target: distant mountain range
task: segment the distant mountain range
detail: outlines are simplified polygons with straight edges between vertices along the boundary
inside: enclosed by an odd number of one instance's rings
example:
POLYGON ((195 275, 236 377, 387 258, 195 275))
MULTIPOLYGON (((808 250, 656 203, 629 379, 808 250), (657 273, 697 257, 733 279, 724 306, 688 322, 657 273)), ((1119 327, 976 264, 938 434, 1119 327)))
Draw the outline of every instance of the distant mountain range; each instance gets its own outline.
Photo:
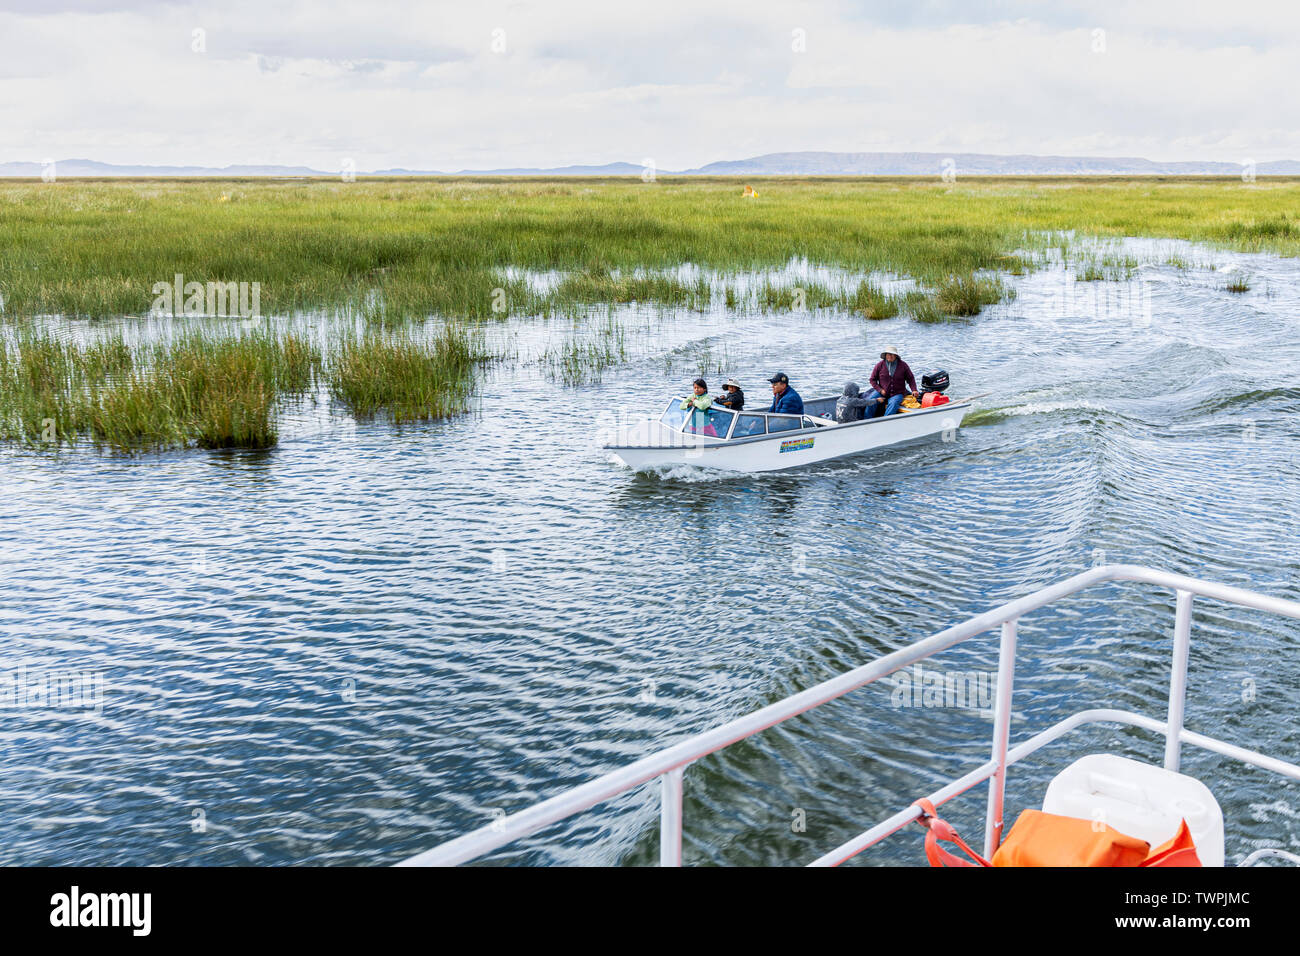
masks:
MULTIPOLYGON (((959 176, 984 175, 1184 175, 1240 176, 1243 164, 1205 161, 1162 162, 1130 157, 1115 158, 954 153, 892 152, 856 153, 805 151, 767 154, 746 159, 715 162, 697 168, 678 171, 656 170, 657 175, 740 176, 793 175, 912 175, 939 176, 948 168, 959 176)), ((340 171, 324 171, 301 166, 243 165, 222 167, 119 165, 84 159, 68 159, 55 162, 56 177, 339 177, 340 171)), ((620 162, 602 165, 578 165, 550 168, 513 168, 448 171, 395 168, 356 173, 360 176, 641 176, 641 165, 620 162)), ((38 162, 0 162, 0 177, 40 177, 45 167, 38 162)), ((1300 175, 1300 161, 1286 160, 1257 163, 1255 175, 1300 175)))
MULTIPOLYGON (((1214 175, 1240 176, 1244 167, 1238 163, 1199 161, 1163 162, 1131 157, 1098 158, 1090 157, 904 152, 874 153, 791 152, 769 154, 743 160, 715 162, 687 173, 705 175, 939 175, 950 164, 957 175, 1214 175)), ((1300 161, 1287 160, 1256 164, 1256 175, 1300 175, 1300 161)))

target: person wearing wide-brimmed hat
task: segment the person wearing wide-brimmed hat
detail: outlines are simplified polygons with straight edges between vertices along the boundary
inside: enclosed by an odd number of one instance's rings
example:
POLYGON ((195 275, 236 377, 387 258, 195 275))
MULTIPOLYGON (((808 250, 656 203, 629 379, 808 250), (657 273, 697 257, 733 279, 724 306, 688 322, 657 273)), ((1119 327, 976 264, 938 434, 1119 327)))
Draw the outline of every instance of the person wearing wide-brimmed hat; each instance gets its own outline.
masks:
POLYGON ((743 409, 745 401, 744 393, 736 379, 730 377, 723 387, 723 393, 714 400, 714 403, 735 411, 739 411, 743 409))
POLYGON ((919 398, 916 382, 910 367, 902 359, 897 346, 890 345, 881 352, 881 359, 874 367, 870 377, 871 390, 865 397, 867 401, 864 418, 872 418, 882 413, 887 416, 897 412, 907 394, 919 398))

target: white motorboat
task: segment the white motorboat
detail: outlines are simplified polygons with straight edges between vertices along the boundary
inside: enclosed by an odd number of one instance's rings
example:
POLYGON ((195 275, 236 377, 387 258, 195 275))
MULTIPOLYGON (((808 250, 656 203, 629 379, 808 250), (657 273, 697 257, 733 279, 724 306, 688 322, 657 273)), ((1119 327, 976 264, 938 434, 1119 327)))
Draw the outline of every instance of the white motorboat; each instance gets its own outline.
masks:
POLYGON ((717 405, 706 412, 689 412, 681 408, 682 398, 673 398, 659 417, 612 430, 601 445, 635 471, 646 471, 683 464, 741 472, 761 472, 787 469, 939 435, 945 440, 952 440, 975 399, 954 400, 934 407, 901 411, 893 415, 843 423, 833 420, 838 395, 806 401, 803 415, 776 414, 745 409, 737 413, 717 405))

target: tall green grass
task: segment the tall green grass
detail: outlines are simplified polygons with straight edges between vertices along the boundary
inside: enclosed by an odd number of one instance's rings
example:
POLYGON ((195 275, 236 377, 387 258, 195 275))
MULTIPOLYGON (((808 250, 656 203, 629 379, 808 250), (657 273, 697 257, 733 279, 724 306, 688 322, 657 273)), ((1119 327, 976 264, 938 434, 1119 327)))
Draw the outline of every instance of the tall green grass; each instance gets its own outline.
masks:
POLYGON ((478 367, 487 357, 480 336, 448 324, 430 339, 406 330, 375 330, 342 338, 327 355, 299 334, 271 332, 234 333, 193 330, 165 340, 129 346, 121 333, 86 343, 75 343, 48 330, 22 324, 0 348, 0 440, 39 445, 73 444, 84 441, 125 450, 165 449, 169 447, 270 447, 278 441, 277 416, 291 400, 314 392, 323 380, 333 397, 361 416, 387 411, 398 421, 437 418, 463 411, 472 395, 478 367))
POLYGON ((371 329, 345 337, 331 347, 325 374, 333 396, 356 415, 364 417, 387 411, 396 423, 444 417, 465 411, 472 395, 477 368, 487 357, 480 336, 461 326, 445 325, 430 343, 409 330, 371 329))
POLYGON ((542 354, 540 362, 551 378, 572 386, 600 382, 604 370, 627 360, 626 333, 622 325, 610 315, 604 324, 588 330, 579 328, 565 336, 560 343, 548 347, 542 354))
POLYGON ((169 339, 131 346, 120 332, 79 345, 46 329, 24 324, 0 347, 0 440, 41 445, 88 443, 127 451, 185 447, 224 448, 266 448, 278 440, 277 419, 286 403, 313 393, 323 381, 332 396, 360 416, 388 412, 398 421, 444 417, 464 410, 473 392, 478 366, 487 359, 480 336, 456 326, 445 326, 430 339, 408 330, 375 330, 343 337, 326 353, 298 334, 263 329, 253 332, 189 331, 169 339))
POLYGON ((121 449, 148 449, 196 445, 202 447, 268 447, 276 442, 275 414, 280 400, 307 392, 313 386, 320 362, 318 350, 296 335, 264 332, 231 336, 192 331, 172 339, 131 347, 120 333, 80 345, 47 330, 24 325, 0 349, 0 439, 39 444, 89 442, 121 449))
POLYGON ((565 277, 551 294, 543 299, 533 299, 534 307, 544 307, 550 310, 563 309, 576 305, 614 304, 640 302, 700 310, 706 309, 713 299, 708 282, 702 279, 689 283, 669 275, 655 274, 627 275, 615 274, 607 267, 599 265, 565 277))
POLYGON ((781 268, 794 258, 856 271, 905 274, 932 288, 949 278, 991 271, 1018 273, 1039 265, 1054 235, 1175 237, 1288 255, 1300 254, 1300 184, 1293 180, 1013 179, 968 180, 767 178, 757 200, 742 200, 734 179, 662 178, 653 185, 635 180, 495 180, 473 179, 328 181, 119 181, 7 182, 0 185, 0 285, 7 315, 135 315, 149 310, 152 285, 181 273, 189 281, 260 281, 262 309, 271 315, 381 302, 386 319, 438 317, 478 319, 568 311, 586 305, 634 301, 696 308, 711 296, 701 285, 652 275, 690 262, 724 275, 781 268), (542 293, 505 273, 505 267, 566 273, 558 288, 542 293))
MULTIPOLYGON (((360 416, 389 411, 397 421, 452 415, 468 405, 483 352, 473 322, 514 315, 583 317, 610 304, 635 302, 690 309, 839 309, 874 320, 905 314, 923 322, 968 317, 1012 294, 997 274, 1020 274, 1083 248, 1080 279, 1123 278, 1137 266, 1131 259, 1086 250, 1092 239, 1139 235, 1188 239, 1244 250, 1300 255, 1300 181, 1061 179, 971 180, 766 178, 758 200, 741 200, 734 179, 661 178, 654 186, 635 180, 497 180, 475 179, 326 181, 84 181, 0 183, 0 308, 10 321, 39 315, 128 316, 148 312, 159 281, 259 282, 264 313, 350 309, 369 330, 323 348, 281 333, 192 333, 151 345, 134 345, 118 334, 75 346, 28 326, 13 329, 0 348, 0 439, 43 442, 91 441, 116 447, 263 447, 277 440, 275 420, 283 403, 324 383, 335 399, 360 416), (891 296, 869 281, 841 286, 740 281, 741 274, 773 272, 796 260, 840 268, 859 275, 885 273, 915 278, 917 290, 891 296), (530 286, 515 269, 562 274, 549 290, 530 286), (432 316, 444 330, 430 342, 408 324, 432 316), (697 264, 710 278, 680 279, 681 263, 697 264)), ((558 379, 575 384, 591 380, 626 354, 620 334, 580 328, 544 359, 558 379)))
POLYGON ((847 304, 848 309, 860 314, 865 318, 872 320, 880 320, 894 317, 900 310, 900 302, 898 297, 887 295, 878 286, 864 281, 857 286, 847 304))
POLYGON ((1014 296, 1014 291, 997 278, 966 276, 951 276, 940 282, 932 300, 940 312, 945 315, 961 317, 975 316, 986 306, 1014 296))

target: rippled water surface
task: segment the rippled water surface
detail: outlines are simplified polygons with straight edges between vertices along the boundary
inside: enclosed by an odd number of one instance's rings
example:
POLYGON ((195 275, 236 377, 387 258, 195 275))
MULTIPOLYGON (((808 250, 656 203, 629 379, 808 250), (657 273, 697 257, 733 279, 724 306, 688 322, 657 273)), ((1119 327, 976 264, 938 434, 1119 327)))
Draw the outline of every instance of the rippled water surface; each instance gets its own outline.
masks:
MULTIPOLYGON (((96 674, 104 689, 98 710, 6 709, 0 729, 0 862, 30 864, 389 863, 906 644, 993 605, 1101 561, 1142 563, 1300 599, 1296 517, 1300 477, 1300 262, 1133 241, 1130 250, 1148 260, 1130 282, 1073 284, 1060 269, 1013 279, 1019 297, 966 324, 870 323, 845 315, 668 314, 633 307, 613 313, 627 331, 628 359, 582 389, 550 382, 534 358, 570 331, 567 322, 518 321, 499 331, 518 358, 490 373, 478 415, 399 430, 310 405, 288 414, 281 443, 270 452, 182 452, 126 458, 91 452, 0 451, 6 507, 0 523, 0 671, 96 674), (784 369, 807 398, 865 378, 882 345, 896 342, 914 369, 948 368, 956 395, 995 391, 956 439, 772 475, 630 474, 597 447, 600 428, 649 413, 706 365, 711 386, 734 374, 757 403, 769 372, 784 369), (1248 294, 1223 291, 1232 268, 1252 276, 1248 294), (1217 270, 1159 265, 1175 253, 1217 270)), ((978 708, 895 707, 881 682, 700 762, 686 772, 687 863, 804 863, 986 759, 991 722, 978 708)), ((1013 740, 1084 708, 1110 705, 1164 716, 1173 596, 1130 584, 1091 591, 1022 621, 1013 740)), ((1296 761, 1300 626, 1203 600, 1195 617, 1187 726, 1296 761)), ((491 862, 646 863, 657 859, 657 787, 646 787, 497 853, 491 862)), ((1300 845, 1300 792, 1266 774, 1190 749, 1183 767, 1207 780, 1226 812, 1230 861, 1261 845, 1300 845)), ((1094 728, 1065 738, 1011 770, 1008 811, 1039 805, 1046 781, 1075 756, 1104 749, 1158 762, 1163 743, 1140 731, 1094 728)), ((934 658, 942 673, 990 672, 997 664, 992 634, 934 658)), ((919 836, 908 831, 863 854, 860 863, 923 863, 919 836)), ((971 836, 983 827, 983 787, 951 805, 950 817, 971 836)))

